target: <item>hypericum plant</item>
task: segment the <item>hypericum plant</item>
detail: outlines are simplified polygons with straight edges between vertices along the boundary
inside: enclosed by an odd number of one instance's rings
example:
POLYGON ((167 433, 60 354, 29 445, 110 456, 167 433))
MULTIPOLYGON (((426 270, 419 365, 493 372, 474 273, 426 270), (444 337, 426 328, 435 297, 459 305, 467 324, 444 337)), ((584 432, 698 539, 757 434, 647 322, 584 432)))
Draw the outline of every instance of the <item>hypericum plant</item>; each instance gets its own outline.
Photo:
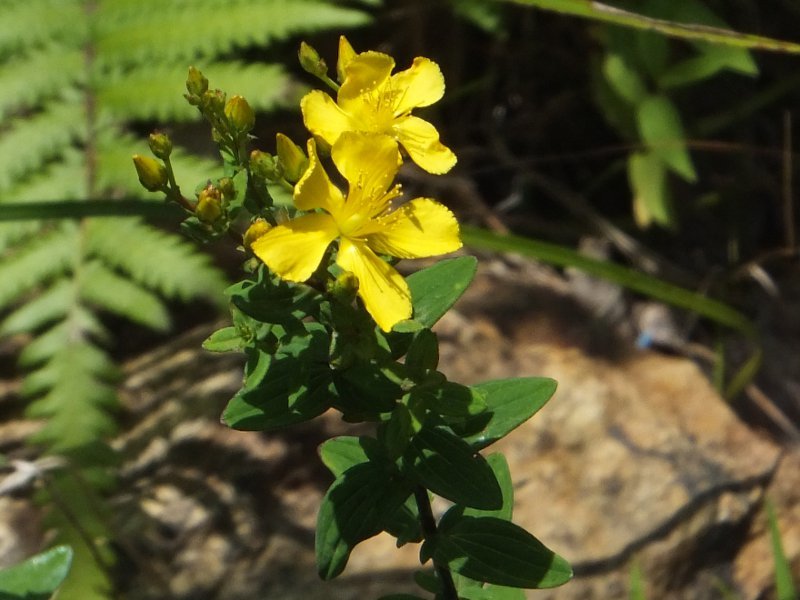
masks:
MULTIPOLYGON (((467 386, 450 381, 438 370, 438 341, 431 328, 465 291, 476 272, 474 257, 449 258, 405 278, 393 267, 396 258, 435 256, 460 248, 459 224, 448 209, 431 198, 404 199, 395 177, 406 156, 433 173, 447 172, 457 159, 441 142, 434 126, 411 113, 415 107, 431 105, 444 94, 444 81, 438 66, 427 58, 417 58, 409 69, 393 74, 394 59, 379 52, 356 53, 342 36, 334 82, 315 50, 301 45, 301 65, 336 91, 335 99, 320 91, 311 91, 301 102, 304 120, 312 135, 306 151, 279 133, 276 156, 247 148, 254 119, 246 99, 208 88, 208 81, 197 69, 190 69, 186 95, 211 125, 225 164, 226 176, 204 186, 192 197, 185 197, 177 185, 170 160, 170 141, 160 133, 150 137, 153 157, 133 157, 141 182, 148 190, 162 192, 190 212, 183 226, 195 236, 241 235, 247 277, 227 290, 234 324, 216 332, 203 344, 208 351, 243 351, 247 357, 242 389, 231 399, 223 413, 224 422, 235 429, 269 431, 305 422, 333 408, 347 421, 374 423, 374 435, 332 437, 321 445, 321 458, 336 478, 322 500, 317 523, 316 554, 319 575, 326 580, 341 574, 355 545, 385 530, 399 543, 421 542, 420 561, 433 567, 418 573, 417 582, 438 600, 524 599, 523 589, 563 585, 572 575, 569 564, 512 521, 513 487, 506 460, 499 452, 484 457, 480 452, 531 417, 554 393, 556 382, 545 378, 517 378, 467 386), (292 189, 294 207, 289 211, 273 206, 266 184, 271 180, 292 189), (437 520, 430 499, 435 493, 453 505, 437 520), (346 190, 331 180, 335 168, 346 190)), ((394 600, 420 597, 394 594, 394 600)))

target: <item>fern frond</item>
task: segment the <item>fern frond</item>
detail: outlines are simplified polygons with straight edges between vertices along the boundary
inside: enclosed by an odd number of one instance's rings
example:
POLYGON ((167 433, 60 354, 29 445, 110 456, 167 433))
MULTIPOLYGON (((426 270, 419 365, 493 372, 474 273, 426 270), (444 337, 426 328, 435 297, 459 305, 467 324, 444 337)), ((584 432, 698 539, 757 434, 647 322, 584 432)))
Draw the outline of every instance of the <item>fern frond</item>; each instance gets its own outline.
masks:
POLYGON ((163 303, 153 294, 132 281, 117 274, 98 261, 93 261, 83 266, 80 276, 80 298, 100 308, 156 330, 164 331, 169 328, 170 320, 169 314, 163 303))
POLYGON ((338 7, 332 3, 319 0, 264 0, 260 2, 239 2, 202 3, 188 10, 162 2, 151 10, 140 8, 136 19, 127 19, 123 22, 112 19, 97 21, 100 27, 97 47, 100 64, 105 68, 117 68, 121 66, 157 62, 184 63, 203 58, 209 58, 254 45, 265 45, 301 33, 308 33, 331 27, 350 28, 365 24, 370 17, 361 11, 338 7))
POLYGON ((3 192, 0 201, 26 202, 65 200, 77 200, 86 197, 86 178, 84 174, 83 156, 77 149, 69 148, 64 151, 57 162, 50 163, 40 172, 32 175, 24 181, 20 181, 13 187, 3 192))
POLYGON ((36 105, 44 101, 59 97, 63 94, 64 90, 84 77, 84 57, 80 49, 52 45, 23 57, 15 57, 0 67, 0 120, 15 110, 36 105))
POLYGON ((74 287, 69 280, 58 280, 40 295, 14 311, 0 323, 0 335, 10 335, 27 332, 35 331, 53 321, 65 318, 75 297, 74 287))
POLYGON ((58 227, 49 231, 42 231, 26 244, 16 248, 15 252, 5 256, 0 264, 0 280, 4 283, 0 287, 0 308, 4 308, 34 288, 65 272, 76 260, 79 240, 72 223, 64 223, 58 227))
MULTIPOLYGON (((183 97, 187 66, 179 64, 170 65, 158 64, 136 69, 122 76, 110 77, 102 83, 97 95, 99 108, 114 118, 147 119, 183 121, 197 120, 197 109, 189 105, 183 97)), ((246 97, 254 109, 269 110, 286 105, 289 77, 281 66, 266 64, 244 64, 234 61, 226 63, 213 63, 207 67, 200 65, 201 69, 211 82, 213 87, 225 90, 230 94, 239 94, 246 97)))
POLYGON ((32 117, 16 119, 8 130, 0 134, 0 164, 4 167, 0 172, 0 192, 10 188, 12 184, 26 175, 41 168, 47 161, 60 155, 72 142, 80 137, 84 127, 83 118, 84 107, 73 104, 55 103, 48 106, 41 112, 32 117))
POLYGON ((78 0, 36 0, 19 2, 14 6, 7 7, 0 22, 0 57, 34 47, 50 44, 55 41, 76 43, 86 37, 84 3, 78 0))
POLYGON ((222 291, 228 283, 221 272, 212 266, 207 256, 196 253, 191 244, 176 237, 155 229, 138 220, 128 219, 94 219, 86 223, 85 251, 100 258, 107 264, 113 265, 137 281, 168 298, 176 298, 186 301, 194 297, 204 297, 219 303, 222 291))
MULTIPOLYGON (((119 376, 119 371, 107 354, 85 339, 77 338, 60 348, 53 354, 45 365, 34 371, 26 378, 21 387, 21 393, 27 397, 41 396, 30 405, 25 414, 34 418, 41 418, 59 410, 59 398, 51 393, 53 389, 59 386, 69 386, 70 380, 83 381, 87 375, 94 381, 113 383, 119 376)), ((117 403, 102 389, 97 396, 102 399, 101 406, 105 408, 112 407, 117 403)), ((92 396, 95 392, 86 389, 87 396, 92 396)), ((83 402, 79 398, 73 402, 83 402)))
POLYGON ((25 368, 33 368, 47 361, 62 348, 87 334, 91 334, 93 338, 106 343, 110 338, 109 332, 91 312, 84 310, 80 318, 71 318, 58 323, 37 337, 24 348, 19 357, 19 365, 25 368))

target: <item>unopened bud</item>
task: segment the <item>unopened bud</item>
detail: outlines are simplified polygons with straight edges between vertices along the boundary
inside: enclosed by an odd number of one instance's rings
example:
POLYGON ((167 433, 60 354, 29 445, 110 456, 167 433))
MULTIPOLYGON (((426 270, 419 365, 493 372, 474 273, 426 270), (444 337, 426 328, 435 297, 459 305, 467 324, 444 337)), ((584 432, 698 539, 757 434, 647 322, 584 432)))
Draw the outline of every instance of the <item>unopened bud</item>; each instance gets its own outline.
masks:
POLYGON ((243 237, 243 245, 249 250, 253 242, 265 234, 272 227, 267 221, 262 218, 258 218, 247 229, 243 237))
POLYGON ((149 135, 149 146, 153 154, 159 159, 166 160, 171 154, 173 146, 170 138, 166 134, 159 132, 155 132, 149 135))
POLYGON ((327 65, 314 48, 305 42, 301 42, 300 48, 298 52, 298 56, 301 67, 307 72, 317 77, 326 77, 328 69, 327 65))
POLYGON ((140 183, 147 190, 152 192, 164 190, 167 185, 168 177, 166 169, 163 164, 152 158, 147 156, 142 156, 137 154, 133 156, 133 160, 140 183))
POLYGON ((190 65, 188 72, 188 76, 186 82, 186 88, 190 95, 201 96, 208 90, 208 79, 203 75, 201 71, 190 65))
POLYGON ((220 90, 207 90, 202 95, 200 105, 201 109, 211 112, 211 113, 218 114, 223 112, 226 102, 226 94, 220 90))
POLYGON ((250 155, 250 165, 251 171, 255 176, 268 181, 279 181, 283 176, 283 171, 280 162, 272 154, 258 150, 253 150, 250 155))
POLYGON ((211 224, 218 220, 222 213, 222 208, 221 195, 219 189, 210 184, 200 192, 195 210, 196 215, 200 221, 211 224))
POLYGON ((309 161, 303 150, 289 138, 281 133, 276 134, 276 145, 278 157, 283 170, 284 178, 291 183, 296 183, 302 176, 308 167, 309 161))
POLYGON ((224 109, 224 113, 232 127, 240 132, 247 132, 251 130, 255 123, 255 116, 253 111, 246 99, 239 95, 235 95, 227 102, 224 109))
POLYGON ((227 200, 232 200, 235 196, 235 188, 233 180, 229 177, 222 177, 218 182, 218 186, 223 198, 227 200))
POLYGON ((359 288, 359 283, 356 275, 349 271, 343 271, 333 282, 329 282, 327 287, 329 292, 338 299, 346 303, 352 302, 359 288))

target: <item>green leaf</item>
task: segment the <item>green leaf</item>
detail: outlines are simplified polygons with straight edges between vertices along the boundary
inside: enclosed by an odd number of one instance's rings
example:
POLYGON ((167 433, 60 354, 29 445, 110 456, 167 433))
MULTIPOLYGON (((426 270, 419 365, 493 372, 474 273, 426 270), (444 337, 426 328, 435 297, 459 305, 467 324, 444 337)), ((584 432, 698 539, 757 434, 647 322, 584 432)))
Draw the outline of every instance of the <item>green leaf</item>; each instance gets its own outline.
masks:
POLYGON ((239 331, 236 327, 230 326, 218 330, 213 333, 202 343, 202 347, 206 350, 212 352, 217 352, 221 353, 240 350, 244 347, 245 342, 240 335, 239 331))
POLYGON ((359 362, 346 369, 334 371, 334 381, 338 397, 335 404, 336 408, 342 412, 345 419, 352 420, 377 420, 381 414, 389 412, 395 408, 396 402, 405 393, 396 380, 388 376, 387 372, 371 362, 359 362))
POLYGON ((234 429, 270 431, 310 420, 321 414, 331 406, 332 398, 331 387, 331 372, 327 364, 328 337, 323 328, 318 325, 305 334, 291 338, 291 343, 284 344, 275 355, 263 354, 262 364, 267 368, 265 374, 254 387, 248 386, 237 393, 229 402, 222 415, 223 422, 234 429))
POLYGON ((792 600, 797 598, 797 592, 795 588, 792 576, 792 568, 784 550, 777 517, 773 503, 769 499, 766 504, 767 517, 770 533, 771 544, 774 563, 774 567, 776 590, 776 598, 779 600, 792 600))
POLYGON ((19 564, 0 571, 0 596, 9 600, 48 600, 68 574, 72 562, 73 552, 68 546, 58 546, 50 550, 35 556, 19 564))
POLYGON ((732 70, 744 75, 754 76, 758 74, 758 69, 749 52, 745 50, 713 45, 702 45, 700 54, 686 59, 668 68, 660 77, 658 81, 659 85, 662 89, 669 89, 689 85, 709 78, 724 70, 732 70))
POLYGON ((414 432, 413 418, 407 406, 402 403, 397 403, 388 421, 382 423, 378 430, 378 437, 388 456, 394 459, 399 458, 405 450, 414 432))
POLYGON ((284 323, 290 320, 296 320, 291 315, 294 311, 305 314, 312 314, 319 304, 321 297, 314 289, 307 285, 289 282, 267 272, 266 268, 260 268, 256 281, 250 280, 245 280, 230 287, 224 292, 230 297, 233 304, 245 314, 259 321, 267 323, 284 323))
POLYGON ((654 222, 663 226, 670 226, 674 224, 673 210, 666 183, 666 174, 665 165, 659 155, 653 152, 638 152, 628 155, 628 173, 630 185, 634 194, 633 203, 633 210, 637 225, 645 228, 654 222))
POLYGON ((647 92, 646 86, 634 68, 629 65, 621 55, 614 53, 608 53, 604 59, 602 66, 602 72, 612 89, 622 98, 630 104, 635 105, 639 103, 645 96, 647 92))
POLYGON ((572 569, 565 560, 550 550, 531 534, 513 523, 493 517, 479 517, 463 516, 438 533, 433 556, 436 563, 445 564, 453 571, 475 580, 503 586, 534 589, 550 588, 564 584, 572 578, 572 569))
POLYGON ((431 327, 447 312, 466 290, 474 277, 477 269, 477 258, 469 256, 443 260, 432 266, 412 274, 406 279, 411 292, 414 315, 414 319, 427 327, 431 327))
POLYGON ((412 485, 395 470, 370 463, 362 463, 354 466, 343 473, 331 486, 322 501, 317 521, 316 549, 317 565, 320 576, 326 580, 334 578, 344 570, 351 551, 358 543, 381 532, 391 517, 412 493, 412 485))
POLYGON ((492 470, 499 485, 502 493, 503 502, 501 508, 494 510, 484 510, 468 507, 464 509, 463 514, 469 516, 486 516, 495 517, 507 521, 511 521, 513 514, 513 506, 514 502, 513 493, 513 485, 508 464, 504 455, 500 452, 491 454, 487 457, 487 461, 492 470))
POLYGON ((650 151, 666 163, 672 171, 679 175, 686 181, 694 182, 698 179, 688 151, 686 147, 686 140, 679 112, 670 99, 663 95, 651 95, 637 106, 636 116, 640 134, 647 144, 650 151))
POLYGON ((404 363, 408 370, 411 378, 418 380, 425 377, 429 373, 437 369, 439 358, 439 347, 437 335, 429 329, 421 329, 414 337, 406 355, 404 363))
POLYGON ((464 226, 461 231, 465 243, 474 247, 497 251, 514 252, 559 266, 572 266, 586 273, 618 284, 634 291, 701 315, 721 324, 739 331, 752 340, 756 335, 755 327, 746 317, 726 304, 672 284, 664 280, 607 261, 592 259, 570 248, 513 235, 501 235, 475 228, 464 226))
POLYGON ((491 468, 484 458, 475 452, 471 446, 444 426, 425 426, 410 441, 402 460, 404 471, 429 490, 457 504, 481 509, 494 510, 502 507, 502 492, 491 468))
POLYGON ((584 0, 506 0, 518 4, 532 6, 561 13, 632 28, 655 31, 665 35, 692 40, 698 40, 738 47, 765 50, 795 54, 800 54, 800 44, 714 27, 689 23, 682 23, 649 17, 596 1, 588 2, 584 0))
POLYGON ((542 408, 555 392, 557 384, 553 379, 533 377, 531 378, 516 378, 490 381, 474 386, 483 396, 487 408, 485 412, 460 422, 450 423, 453 430, 462 437, 476 450, 482 449, 500 439, 531 417, 542 408))
POLYGON ((459 600, 526 600, 525 592, 519 588, 491 585, 484 587, 473 587, 459 590, 459 600))
POLYGON ((345 471, 358 464, 365 463, 380 456, 375 439, 365 436, 339 436, 325 441, 319 448, 320 456, 323 463, 332 473, 337 478, 341 477, 345 471))
POLYGON ((466 386, 453 382, 447 381, 433 388, 421 387, 411 392, 412 397, 415 401, 420 402, 427 408, 441 415, 457 417, 469 417, 484 413, 487 409, 484 394, 476 388, 466 386))

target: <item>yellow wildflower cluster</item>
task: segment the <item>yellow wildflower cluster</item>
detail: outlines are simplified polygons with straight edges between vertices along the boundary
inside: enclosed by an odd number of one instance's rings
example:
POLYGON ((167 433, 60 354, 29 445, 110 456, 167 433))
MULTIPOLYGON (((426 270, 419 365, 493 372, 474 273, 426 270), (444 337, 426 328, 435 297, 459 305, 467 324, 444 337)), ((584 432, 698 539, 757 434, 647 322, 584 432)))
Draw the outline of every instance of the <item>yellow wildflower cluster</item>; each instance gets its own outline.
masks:
POLYGON ((307 142, 308 165, 294 187, 293 202, 302 215, 270 229, 249 244, 255 255, 284 280, 304 282, 316 271, 331 244, 338 239, 336 263, 358 279, 358 294, 369 312, 383 331, 389 331, 397 322, 412 317, 411 293, 403 277, 379 255, 401 258, 421 258, 452 252, 461 247, 458 224, 452 212, 431 198, 416 198, 396 206, 402 192, 394 181, 403 160, 400 146, 417 165, 431 173, 444 174, 456 164, 455 154, 440 142, 438 133, 431 123, 410 114, 413 108, 431 105, 444 95, 444 80, 438 65, 426 58, 416 58, 409 69, 392 75, 395 64, 390 56, 377 52, 356 53, 344 37, 340 39, 337 72, 340 83, 336 100, 320 90, 310 92, 300 101, 305 124, 314 137, 307 142), (321 147, 329 147, 333 163, 349 185, 346 194, 332 183, 319 158, 321 147))

